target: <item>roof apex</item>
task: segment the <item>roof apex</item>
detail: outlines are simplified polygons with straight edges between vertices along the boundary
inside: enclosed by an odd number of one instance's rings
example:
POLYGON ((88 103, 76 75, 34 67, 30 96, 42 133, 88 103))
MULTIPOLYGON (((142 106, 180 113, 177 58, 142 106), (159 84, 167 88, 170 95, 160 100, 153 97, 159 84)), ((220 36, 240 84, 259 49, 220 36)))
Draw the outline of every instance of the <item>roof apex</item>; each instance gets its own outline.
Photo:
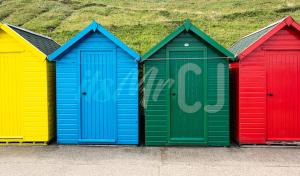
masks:
POLYGON ((289 26, 295 21, 291 16, 287 16, 284 21, 285 21, 288 26, 289 26))
POLYGON ((145 53, 142 57, 142 62, 150 57, 161 48, 164 46, 176 37, 185 30, 187 31, 191 31, 210 45, 214 47, 215 49, 219 51, 227 57, 231 59, 232 60, 234 60, 234 55, 229 51, 218 43, 213 39, 205 33, 192 24, 189 19, 186 19, 183 24, 178 27, 171 33, 145 53))
POLYGON ((118 46, 125 51, 138 62, 140 60, 140 56, 133 50, 126 45, 119 39, 111 33, 98 23, 94 20, 87 26, 87 27, 82 30, 76 35, 68 41, 53 53, 48 56, 48 58, 50 61, 54 60, 72 46, 85 36, 90 32, 92 31, 94 32, 98 31, 102 34, 108 38, 118 46))
POLYGON ((190 22, 190 18, 189 20, 188 18, 184 20, 184 24, 183 24, 185 28, 186 31, 189 31, 192 25, 191 20, 190 22))
POLYGON ((99 24, 94 20, 93 20, 90 25, 90 27, 95 33, 97 29, 99 24))
POLYGON ((45 56, 46 56, 51 53, 55 50, 60 47, 60 45, 52 39, 50 37, 40 34, 34 32, 24 28, 9 24, 0 22, 0 28, 1 28, 8 33, 17 38, 22 40, 26 44, 28 44, 41 54, 45 56))
POLYGON ((245 57, 250 53, 256 48, 276 33, 284 27, 287 26, 292 26, 298 30, 300 31, 300 25, 291 17, 293 16, 287 16, 269 25, 258 30, 243 37, 239 40, 233 44, 229 50, 233 52, 235 55, 237 59, 241 59, 245 57))

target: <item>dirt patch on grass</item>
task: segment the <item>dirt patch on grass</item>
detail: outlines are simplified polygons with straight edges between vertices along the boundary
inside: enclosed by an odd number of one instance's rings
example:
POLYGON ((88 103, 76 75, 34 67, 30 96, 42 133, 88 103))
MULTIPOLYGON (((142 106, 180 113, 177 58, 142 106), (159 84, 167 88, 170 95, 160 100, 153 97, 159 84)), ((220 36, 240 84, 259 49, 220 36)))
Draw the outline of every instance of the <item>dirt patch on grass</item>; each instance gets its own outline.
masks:
POLYGON ((285 7, 275 10, 275 12, 279 13, 294 12, 300 10, 300 5, 298 6, 285 7))

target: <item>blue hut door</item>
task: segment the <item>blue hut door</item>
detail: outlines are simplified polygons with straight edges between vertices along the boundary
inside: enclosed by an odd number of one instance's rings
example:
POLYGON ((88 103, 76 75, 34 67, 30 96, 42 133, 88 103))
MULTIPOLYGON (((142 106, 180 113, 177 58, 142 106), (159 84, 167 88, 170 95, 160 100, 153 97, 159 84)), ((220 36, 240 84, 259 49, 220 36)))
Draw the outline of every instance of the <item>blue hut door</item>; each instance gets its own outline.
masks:
POLYGON ((103 50, 82 51, 81 54, 81 121, 81 142, 86 143, 116 143, 116 58, 115 49, 107 49, 103 50))

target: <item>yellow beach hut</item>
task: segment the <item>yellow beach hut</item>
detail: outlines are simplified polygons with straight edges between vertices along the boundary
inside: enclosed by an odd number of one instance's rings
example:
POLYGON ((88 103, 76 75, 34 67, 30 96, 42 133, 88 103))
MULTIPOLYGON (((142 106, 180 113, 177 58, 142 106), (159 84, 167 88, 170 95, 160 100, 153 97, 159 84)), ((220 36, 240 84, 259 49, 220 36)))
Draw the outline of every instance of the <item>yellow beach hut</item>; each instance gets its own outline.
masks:
POLYGON ((30 31, 22 28, 7 24, 0 23, 0 145, 25 144, 46 144, 55 136, 55 65, 47 61, 47 56, 60 46, 50 38, 30 31))

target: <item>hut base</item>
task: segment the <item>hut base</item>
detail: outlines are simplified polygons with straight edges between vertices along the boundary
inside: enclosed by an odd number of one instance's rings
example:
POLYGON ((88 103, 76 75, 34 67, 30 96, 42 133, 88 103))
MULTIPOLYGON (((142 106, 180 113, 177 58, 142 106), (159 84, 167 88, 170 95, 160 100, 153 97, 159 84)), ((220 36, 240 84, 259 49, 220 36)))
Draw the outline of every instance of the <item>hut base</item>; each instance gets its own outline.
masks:
POLYGON ((22 141, 14 140, 10 140, 4 141, 6 140, 1 140, 0 142, 0 146, 18 146, 22 145, 22 146, 26 145, 31 146, 45 146, 49 144, 51 142, 49 141, 22 141))
POLYGON ((240 147, 245 148, 254 148, 258 147, 256 148, 269 147, 293 147, 297 146, 300 147, 300 141, 268 141, 264 144, 239 144, 240 147))

